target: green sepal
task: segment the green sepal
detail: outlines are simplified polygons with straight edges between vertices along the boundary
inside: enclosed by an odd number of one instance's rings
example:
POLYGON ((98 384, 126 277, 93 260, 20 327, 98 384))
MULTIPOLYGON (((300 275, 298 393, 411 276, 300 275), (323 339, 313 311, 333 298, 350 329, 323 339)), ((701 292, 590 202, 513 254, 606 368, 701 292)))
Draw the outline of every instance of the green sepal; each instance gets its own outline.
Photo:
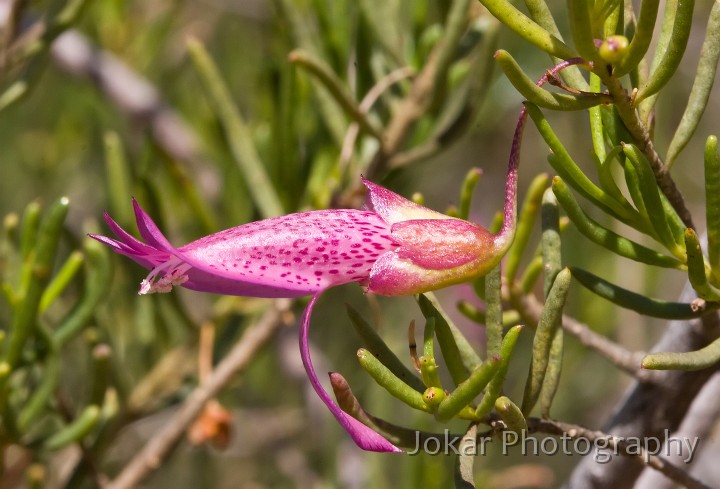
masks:
POLYGON ((447 317, 431 293, 421 294, 417 297, 419 306, 423 315, 426 319, 435 318, 435 333, 443 358, 454 383, 458 385, 468 377, 468 373, 478 365, 482 363, 482 361, 465 337, 447 317))
POLYGON ((555 177, 552 186, 554 193, 570 219, 581 233, 594 242, 618 255, 640 262, 660 267, 682 269, 683 263, 672 257, 660 253, 621 236, 597 223, 584 213, 562 179, 555 177))
POLYGON ((397 377, 417 391, 421 393, 425 390, 425 386, 421 380, 408 369, 405 365, 392 351, 369 323, 352 307, 346 304, 347 313, 353 325, 365 348, 369 351, 377 358, 397 377))
POLYGON ((535 332, 530 370, 526 383, 522 404, 522 412, 528 415, 535 405, 540 395, 550 359, 550 353, 554 335, 557 329, 561 327, 562 313, 569 289, 571 278, 570 270, 566 268, 558 273, 550 290, 544 306, 535 332))
POLYGON ((644 316, 679 320, 699 317, 706 313, 709 303, 700 309, 695 305, 686 303, 670 302, 648 297, 623 288, 582 269, 575 267, 570 268, 573 276, 580 284, 599 296, 621 307, 632 310, 644 316))
POLYGON ((44 443, 45 448, 52 451, 59 450, 73 443, 80 442, 83 438, 89 434, 101 419, 101 411, 99 407, 95 405, 90 405, 85 408, 78 417, 69 424, 48 438, 44 443))
POLYGON ((506 51, 498 50, 495 55, 496 60, 511 83, 529 102, 540 107, 561 111, 571 111, 584 110, 594 106, 611 103, 612 100, 609 95, 602 93, 583 93, 576 95, 570 95, 562 93, 551 92, 540 87, 522 70, 516 60, 506 51))
POLYGON ((715 285, 720 285, 720 160, 717 149, 717 136, 709 136, 706 141, 704 155, 705 190, 706 208, 706 221, 708 245, 708 260, 711 270, 711 277, 715 285))
POLYGON ((645 369, 660 370, 673 370, 694 371, 712 367, 720 361, 720 337, 705 347, 699 350, 688 352, 665 352, 653 353, 645 356, 641 362, 641 367, 645 369))
POLYGON ((485 392, 475 411, 475 415, 479 418, 485 417, 493 408, 496 400, 501 393, 505 378, 507 374, 514 349, 520 334, 524 327, 520 324, 509 329, 505 335, 500 350, 501 362, 497 371, 486 387, 485 392))
POLYGON ((376 382, 393 396, 410 406, 416 409, 427 412, 428 408, 423 399, 422 394, 405 383, 401 379, 396 376, 371 353, 367 350, 360 348, 356 354, 361 365, 373 378, 376 382))
POLYGON ((706 272, 705 262, 699 240, 694 230, 687 227, 685 234, 687 256, 688 278, 693 288, 701 298, 710 301, 716 301, 720 300, 720 290, 712 285, 709 281, 706 272))
POLYGON ((495 409, 498 414, 506 426, 508 430, 520 434, 528 430, 527 422, 521 410, 506 396, 499 396, 495 402, 495 409))
POLYGON ((501 359, 498 355, 489 358, 475 369, 466 380, 459 384, 456 389, 447 395, 445 399, 441 402, 435 414, 437 419, 441 421, 446 421, 452 418, 468 407, 472 400, 480 394, 496 373, 501 363, 501 359))
POLYGON ((423 399, 428 408, 431 412, 435 412, 443 400, 445 399, 446 395, 445 391, 439 387, 428 387, 423 394, 423 399))

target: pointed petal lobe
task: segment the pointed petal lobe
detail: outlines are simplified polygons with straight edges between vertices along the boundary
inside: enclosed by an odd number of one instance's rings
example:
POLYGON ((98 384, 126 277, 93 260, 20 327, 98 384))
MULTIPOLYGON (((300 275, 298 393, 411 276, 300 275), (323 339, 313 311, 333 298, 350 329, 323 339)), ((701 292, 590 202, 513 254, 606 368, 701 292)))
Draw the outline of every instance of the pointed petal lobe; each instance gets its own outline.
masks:
POLYGON ((368 193, 366 205, 367 209, 375 212, 381 216, 388 224, 394 224, 401 221, 416 219, 450 219, 445 215, 437 212, 415 203, 383 187, 363 178, 362 180, 368 190, 368 193))
POLYGON ((304 311, 301 322, 299 334, 299 340, 302 362, 314 390, 339 422, 359 447, 365 450, 379 452, 403 452, 399 448, 389 442, 379 434, 346 413, 339 407, 322 386, 316 374, 310 357, 309 344, 309 332, 310 320, 314 306, 321 293, 317 292, 313 297, 304 311))

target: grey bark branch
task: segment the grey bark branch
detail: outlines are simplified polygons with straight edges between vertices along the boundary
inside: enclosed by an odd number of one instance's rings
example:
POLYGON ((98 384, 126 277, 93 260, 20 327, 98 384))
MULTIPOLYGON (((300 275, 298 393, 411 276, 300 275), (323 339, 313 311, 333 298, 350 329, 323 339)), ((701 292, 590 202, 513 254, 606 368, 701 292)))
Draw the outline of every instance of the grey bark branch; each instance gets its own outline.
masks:
POLYGON ((207 163, 201 155, 197 136, 180 115, 165 103, 160 93, 151 83, 114 56, 93 46, 91 42, 78 31, 69 30, 57 38, 51 47, 51 55, 54 62, 60 69, 78 78, 91 82, 136 125, 149 131, 159 147, 171 157, 184 163, 191 174, 202 186, 205 194, 215 195, 219 186, 219 177, 214 170, 218 166, 207 163))
MULTIPOLYGON (((693 372, 671 371, 657 372, 653 382, 634 382, 603 429, 607 433, 620 437, 654 437, 664 440, 665 430, 676 432, 686 417, 692 404, 708 381, 720 368, 719 367, 693 372)), ((590 457, 585 457, 574 470, 564 487, 568 489, 598 489, 602 488, 631 489, 643 471, 643 467, 624 457, 616 457, 606 464, 598 464, 590 457)), ((692 351, 703 347, 719 335, 720 320, 717 312, 712 312, 699 320, 687 321, 673 321, 652 351, 692 351)), ((688 286, 682 297, 690 300, 694 294, 688 286)))
MULTIPOLYGON (((699 439, 698 448, 702 450, 707 448, 705 442, 708 438, 720 415, 720 372, 716 374, 710 379, 692 404, 688 413, 678 431, 671 435, 676 439, 699 439)), ((668 479, 661 476, 654 471, 646 469, 638 480, 635 489, 674 489, 674 484, 668 479)), ((683 450, 679 453, 671 450, 667 447, 663 450, 669 461, 678 465, 683 462, 690 463, 694 462, 698 457, 687 450, 683 450), (694 456, 692 460, 688 460, 690 456, 694 456)), ((716 485, 720 480, 715 480, 716 485)), ((719 472, 714 468, 715 473, 719 472)))

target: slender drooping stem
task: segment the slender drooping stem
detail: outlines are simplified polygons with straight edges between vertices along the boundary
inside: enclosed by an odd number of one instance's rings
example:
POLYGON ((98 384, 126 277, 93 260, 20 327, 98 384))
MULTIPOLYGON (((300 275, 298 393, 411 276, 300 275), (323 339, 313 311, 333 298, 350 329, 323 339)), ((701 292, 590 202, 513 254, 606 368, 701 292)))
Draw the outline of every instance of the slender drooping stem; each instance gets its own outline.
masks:
MULTIPOLYGON (((515 230, 517 221, 517 184, 518 170, 523 131, 527 120, 527 110, 524 106, 520 112, 513 137, 509 159, 506 180, 505 201, 504 208, 503 225, 497 236, 496 242, 501 248, 509 247, 513 240, 515 230)), ((536 84, 539 88, 554 78, 557 73, 571 66, 580 65, 586 65, 589 63, 582 58, 572 58, 558 64, 547 70, 545 74, 540 78, 536 84)))

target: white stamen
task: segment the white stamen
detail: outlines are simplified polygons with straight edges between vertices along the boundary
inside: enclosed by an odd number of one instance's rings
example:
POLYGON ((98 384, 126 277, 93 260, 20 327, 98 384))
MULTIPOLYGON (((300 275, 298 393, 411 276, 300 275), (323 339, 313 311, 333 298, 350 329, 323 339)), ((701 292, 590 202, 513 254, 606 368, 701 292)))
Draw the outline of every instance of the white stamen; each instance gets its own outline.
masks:
POLYGON ((155 267, 141 283, 138 294, 143 295, 155 293, 167 293, 171 291, 173 286, 180 285, 186 282, 189 278, 186 273, 192 267, 175 257, 173 257, 168 260, 155 267))

